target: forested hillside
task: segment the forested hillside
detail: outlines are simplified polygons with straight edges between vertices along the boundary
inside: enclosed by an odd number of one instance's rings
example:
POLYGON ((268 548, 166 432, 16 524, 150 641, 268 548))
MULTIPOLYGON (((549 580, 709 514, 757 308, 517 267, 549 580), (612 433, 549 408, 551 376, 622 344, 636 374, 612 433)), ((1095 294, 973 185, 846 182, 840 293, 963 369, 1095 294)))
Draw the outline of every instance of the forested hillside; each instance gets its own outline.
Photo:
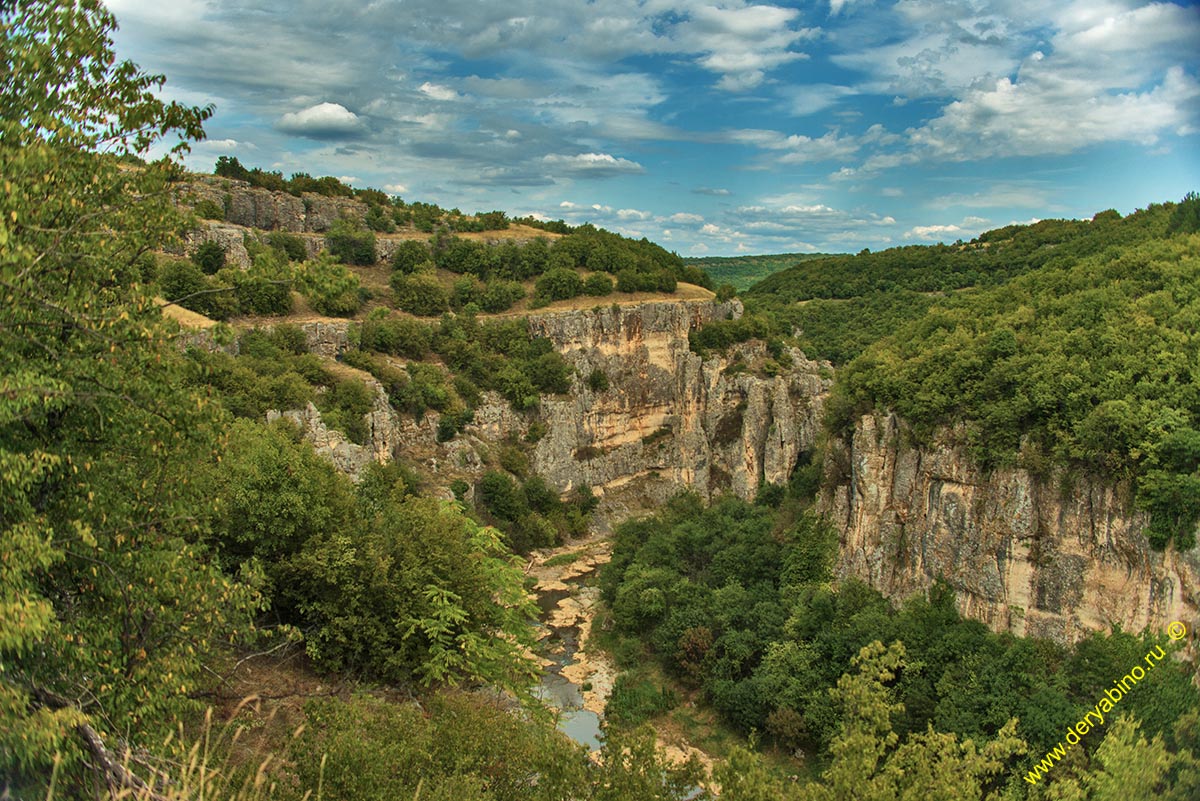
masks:
POLYGON ((1017 464, 1039 472, 1061 464, 1116 480, 1135 480, 1139 504, 1152 513, 1151 541, 1159 549, 1174 538, 1180 548, 1191 548, 1200 511, 1200 379, 1196 320, 1200 318, 1200 237, 1196 236, 1200 199, 1193 193, 1179 203, 1154 205, 1124 218, 1109 210, 1088 221, 1061 220, 997 229, 963 245, 912 247, 812 261, 769 277, 744 295, 748 314, 741 320, 710 325, 693 337, 696 348, 720 346, 751 336, 796 336, 801 348, 841 366, 829 410, 831 430, 844 433, 861 414, 875 408, 895 410, 924 437, 939 427, 963 421, 973 455, 984 466, 1017 464))
POLYGON ((712 279, 715 285, 729 284, 739 291, 743 291, 772 275, 807 260, 826 258, 829 254, 797 253, 725 257, 688 257, 684 259, 685 264, 704 270, 712 279))

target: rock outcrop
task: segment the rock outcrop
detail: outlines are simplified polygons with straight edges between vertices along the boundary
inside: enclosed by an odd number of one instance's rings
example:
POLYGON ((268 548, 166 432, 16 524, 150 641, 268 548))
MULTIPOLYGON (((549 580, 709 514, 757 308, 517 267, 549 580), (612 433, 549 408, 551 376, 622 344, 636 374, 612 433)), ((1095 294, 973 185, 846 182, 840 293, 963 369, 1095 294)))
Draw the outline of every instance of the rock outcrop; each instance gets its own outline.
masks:
POLYGON ((933 444, 917 448, 907 444, 903 423, 894 416, 881 414, 860 418, 848 448, 843 444, 829 456, 827 467, 836 477, 835 487, 822 500, 823 511, 842 530, 839 574, 858 577, 896 600, 924 591, 940 577, 956 590, 960 612, 997 630, 1071 643, 1090 631, 1118 624, 1126 630, 1161 629, 1175 619, 1191 625, 1200 607, 1200 556, 1196 549, 1186 553, 1152 551, 1143 533, 1145 515, 1131 511, 1128 490, 1080 477, 1037 477, 1022 469, 980 470, 947 430, 933 444))
POLYGON ((543 314, 529 319, 534 334, 547 337, 577 370, 576 388, 566 397, 543 398, 540 415, 549 432, 535 446, 535 470, 563 492, 584 483, 603 496, 612 515, 653 508, 681 488, 691 488, 705 496, 727 491, 751 499, 763 482, 784 483, 801 454, 812 450, 819 427, 821 409, 832 378, 828 366, 809 361, 794 349, 783 360, 792 362, 772 377, 731 367, 765 361, 765 346, 755 342, 735 348, 726 356, 704 360, 689 350, 688 333, 707 321, 741 315, 741 302, 670 301, 543 314), (597 369, 605 374, 610 388, 591 390, 586 379, 597 369))
POLYGON ((329 197, 313 193, 305 193, 299 197, 283 192, 254 187, 245 182, 226 178, 206 177, 187 184, 184 195, 189 206, 206 199, 225 211, 225 223, 266 231, 278 230, 299 233, 322 233, 328 230, 337 219, 345 215, 363 222, 366 209, 365 204, 353 198, 329 197))

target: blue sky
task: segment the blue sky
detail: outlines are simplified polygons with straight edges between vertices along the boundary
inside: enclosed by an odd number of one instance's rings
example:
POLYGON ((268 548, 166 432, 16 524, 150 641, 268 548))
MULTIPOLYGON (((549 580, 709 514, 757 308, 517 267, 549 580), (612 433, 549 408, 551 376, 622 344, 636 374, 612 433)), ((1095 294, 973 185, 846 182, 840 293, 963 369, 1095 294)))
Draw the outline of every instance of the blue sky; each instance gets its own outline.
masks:
POLYGON ((1002 225, 1052 217, 1087 217, 1108 207, 1127 212, 1200 189, 1200 9, 1191 4, 1112 0, 900 0, 843 0, 782 4, 708 0, 385 0, 363 1, 112 0, 119 54, 168 77, 167 97, 216 107, 205 142, 194 148, 188 166, 208 172, 218 155, 235 155, 248 166, 340 176, 348 182, 468 211, 496 209, 600 226, 656 241, 684 255, 856 250, 962 239, 1002 225))

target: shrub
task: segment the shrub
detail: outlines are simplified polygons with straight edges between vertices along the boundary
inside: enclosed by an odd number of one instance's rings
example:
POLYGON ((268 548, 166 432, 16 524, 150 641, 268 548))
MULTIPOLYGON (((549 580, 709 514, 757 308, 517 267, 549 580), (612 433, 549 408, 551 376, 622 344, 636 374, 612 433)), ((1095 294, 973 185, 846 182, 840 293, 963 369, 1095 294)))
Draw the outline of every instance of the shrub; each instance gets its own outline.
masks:
POLYGON ((296 235, 282 231, 276 231, 269 234, 266 241, 268 246, 283 253, 289 261, 303 261, 308 257, 308 251, 304 239, 296 235))
POLYGON ((199 217, 214 220, 223 221, 226 215, 223 206, 219 205, 214 201, 208 198, 204 198, 195 204, 192 211, 199 217))
POLYGON ((590 296, 606 296, 612 293, 613 289, 613 283, 610 277, 604 273, 596 272, 588 276, 585 280, 583 286, 584 291, 590 296))
POLYGON ((237 312, 237 303, 231 288, 222 284, 215 279, 207 278, 194 262, 183 260, 170 260, 161 268, 159 276, 159 288, 164 298, 185 308, 218 320, 225 320, 237 312))
POLYGON ((292 309, 291 280, 286 263, 282 263, 282 257, 270 251, 257 255, 252 266, 246 272, 234 274, 235 295, 240 309, 243 313, 261 315, 284 315, 290 313, 292 309))
POLYGON ((285 353, 299 355, 308 353, 307 336, 301 328, 295 325, 287 324, 278 324, 272 330, 270 339, 275 346, 285 353))
POLYGON ((551 300, 560 300, 572 298, 581 294, 583 290, 583 283, 576 271, 565 268, 555 268, 544 274, 535 284, 535 295, 551 300))
POLYGON ((427 355, 431 340, 430 326, 413 320, 392 316, 384 309, 375 309, 362 325, 360 337, 360 347, 364 350, 403 356, 419 359, 427 355))
POLYGON ((357 224, 347 218, 341 218, 332 225, 326 236, 326 242, 329 252, 339 261, 346 264, 365 266, 373 265, 377 260, 375 235, 372 231, 359 228, 357 224))
POLYGON ((306 262, 296 271, 301 290, 318 313, 336 316, 353 316, 361 306, 363 298, 359 279, 344 266, 328 256, 322 256, 306 262))
POLYGON ((370 205, 365 216, 365 223, 367 228, 372 231, 384 233, 391 233, 395 231, 395 224, 388 210, 381 206, 377 205, 370 205))
POLYGON ((191 259, 201 270, 206 275, 214 275, 225 266, 226 254, 224 248, 218 243, 214 241, 209 241, 201 244, 191 255, 191 259))
POLYGON ((392 276, 391 285, 395 294, 395 302, 398 308, 418 316, 431 316, 438 315, 447 310, 449 305, 449 296, 436 277, 426 273, 408 275, 397 273, 392 276))
POLYGON ((431 254, 428 246, 425 242, 418 240, 405 240, 398 245, 392 256, 392 265, 394 270, 406 274, 416 272, 418 266, 430 260, 431 254))
POLYGON ((597 392, 606 391, 609 387, 609 381, 605 372, 601 368, 596 368, 588 375, 587 384, 592 391, 597 392))
POLYGON ((469 275, 455 281, 452 288, 450 300, 451 306, 456 309, 461 309, 469 304, 478 304, 482 294, 482 286, 478 279, 469 275))
POLYGON ((485 312, 494 313, 505 311, 525 296, 525 291, 519 282, 511 281, 494 280, 486 283, 478 303, 485 312))

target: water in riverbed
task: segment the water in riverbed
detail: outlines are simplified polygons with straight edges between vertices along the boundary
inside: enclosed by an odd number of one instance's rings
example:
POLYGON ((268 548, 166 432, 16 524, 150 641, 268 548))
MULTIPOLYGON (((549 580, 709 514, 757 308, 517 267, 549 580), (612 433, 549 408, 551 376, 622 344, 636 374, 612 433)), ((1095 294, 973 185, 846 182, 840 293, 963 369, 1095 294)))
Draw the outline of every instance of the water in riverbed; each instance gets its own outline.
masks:
MULTIPOLYGON (((578 647, 579 630, 578 626, 560 627, 547 626, 550 632, 544 643, 547 650, 547 658, 554 662, 545 669, 536 692, 538 696, 559 712, 558 729, 593 752, 600 749, 600 716, 583 707, 584 701, 580 687, 560 675, 563 668, 573 663, 578 647)), ((553 590, 542 593, 537 600, 545 621, 560 601, 570 596, 570 590, 553 590)), ((579 579, 575 577, 570 583, 577 588, 579 579)))

